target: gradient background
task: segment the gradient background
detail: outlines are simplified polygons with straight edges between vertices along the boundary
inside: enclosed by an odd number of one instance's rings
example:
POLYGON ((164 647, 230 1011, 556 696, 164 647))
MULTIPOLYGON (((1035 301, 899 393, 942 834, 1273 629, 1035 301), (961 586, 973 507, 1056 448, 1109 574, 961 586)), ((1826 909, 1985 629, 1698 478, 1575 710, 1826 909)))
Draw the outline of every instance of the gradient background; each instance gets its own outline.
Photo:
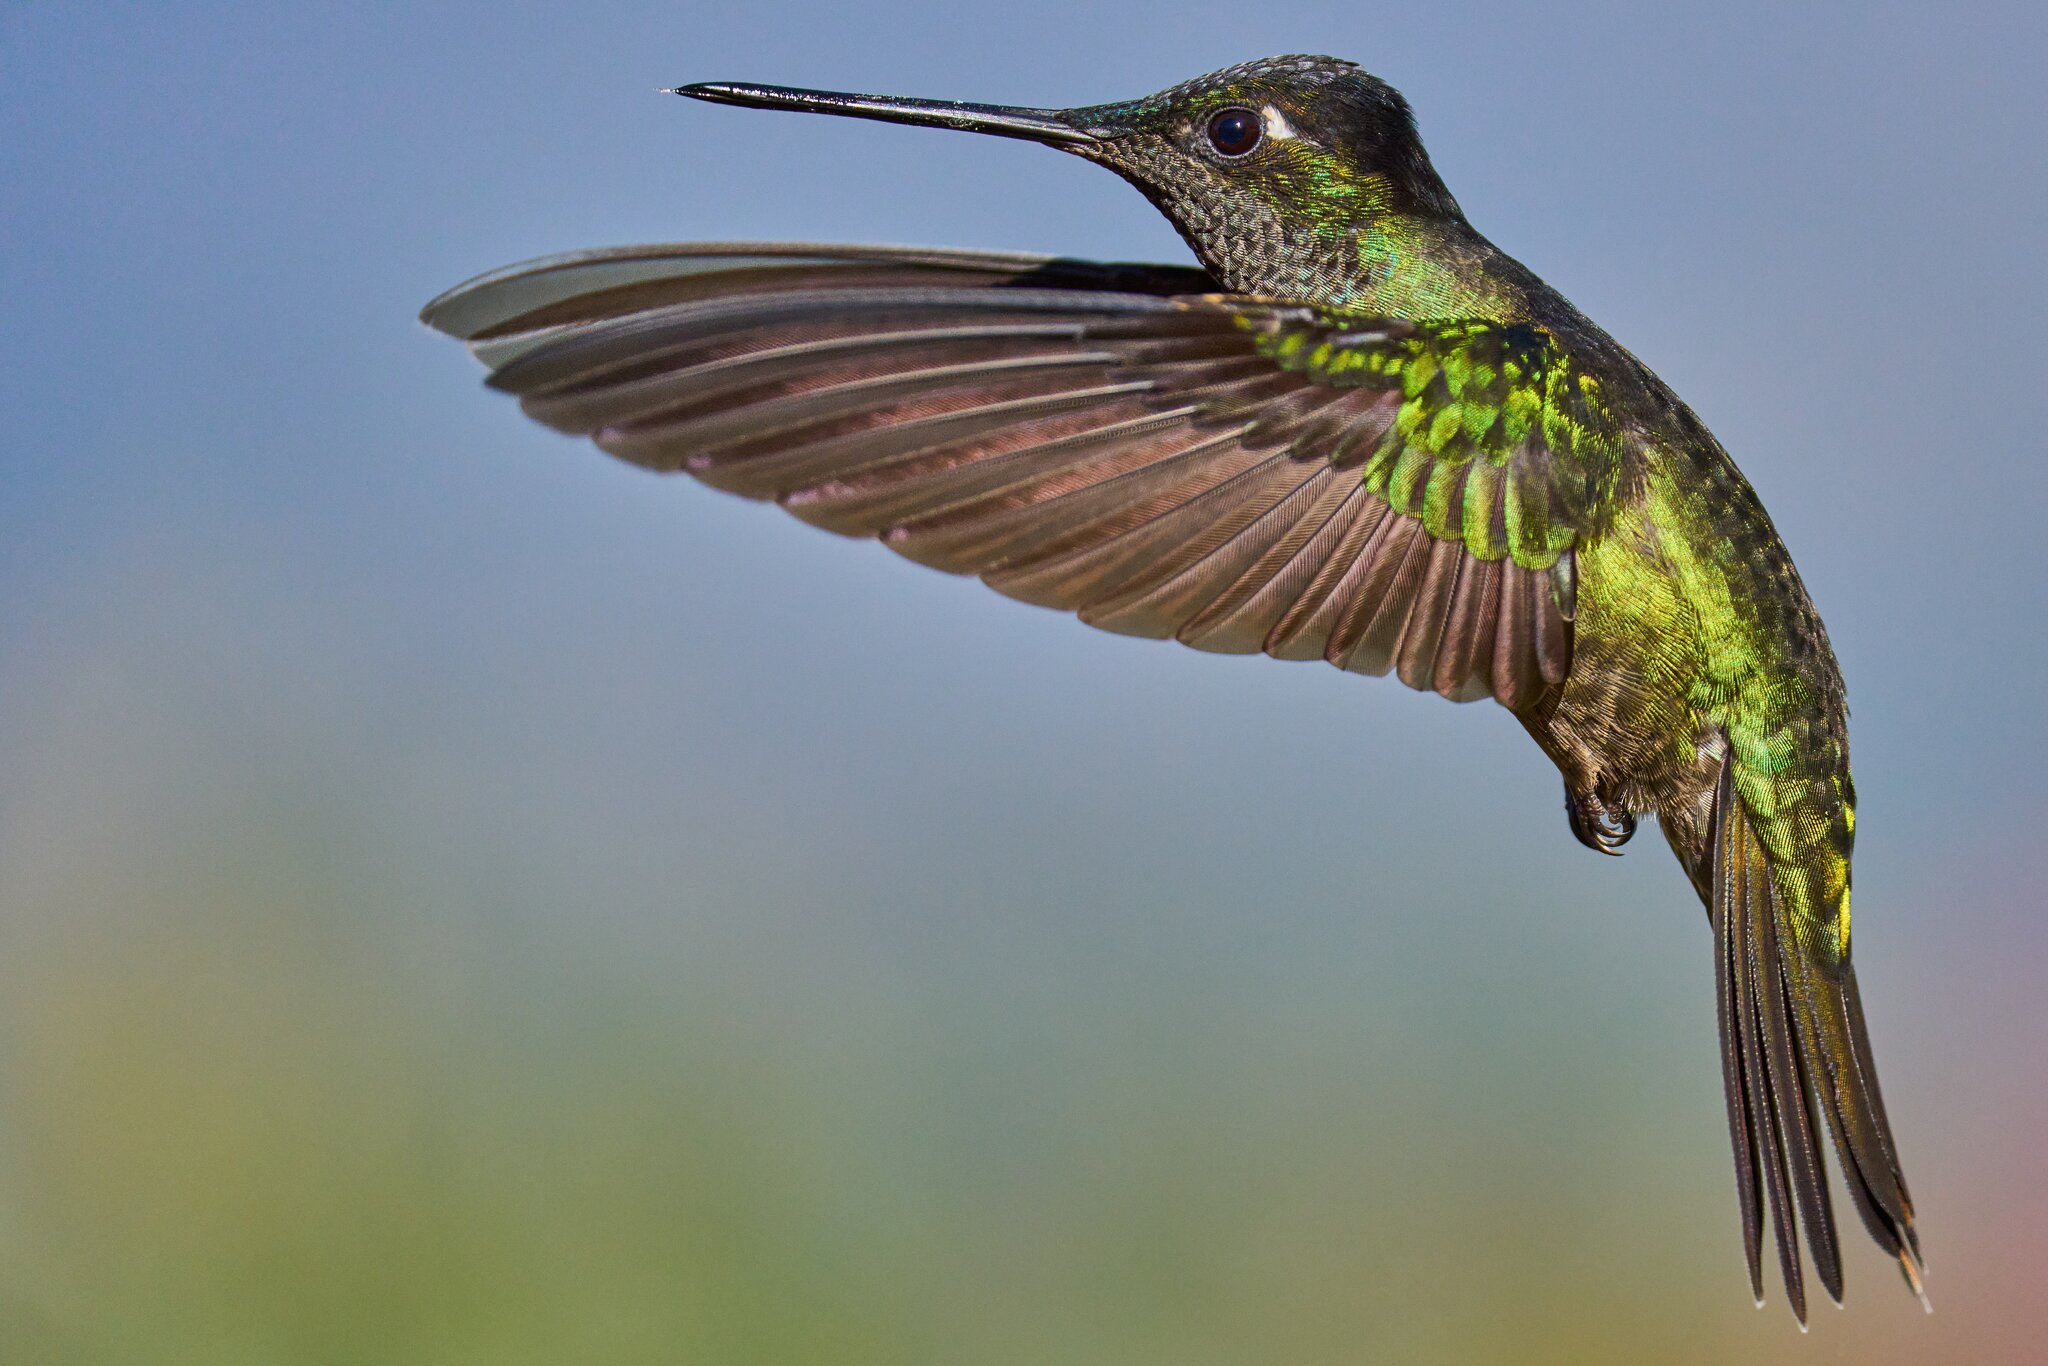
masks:
POLYGON ((2041 619, 2044 20, 2039 5, 1701 6, 1263 7, 1186 1, 969 13, 954 5, 122 5, 9 4, 0 14, 0 576, 0 1354, 7 1362, 460 1363, 2022 1362, 2048 1359, 2048 1040, 2041 619), (723 77, 1061 106, 1131 96, 1249 56, 1307 50, 1354 56, 1404 88, 1471 219, 1639 350, 1718 430, 1770 505, 1831 625, 1857 708, 1859 963, 1931 1261, 1932 1317, 1852 1238, 1848 1313, 1819 1308, 1811 1337, 1746 1296, 1717 1076, 1707 926, 1653 830, 1615 864, 1568 838, 1555 777, 1508 717, 1340 674, 1110 637, 680 481, 661 482, 528 425, 414 311, 472 272, 564 248, 695 237, 902 240, 1183 261, 1168 226, 1103 171, 1022 144, 683 104, 655 86, 723 77))

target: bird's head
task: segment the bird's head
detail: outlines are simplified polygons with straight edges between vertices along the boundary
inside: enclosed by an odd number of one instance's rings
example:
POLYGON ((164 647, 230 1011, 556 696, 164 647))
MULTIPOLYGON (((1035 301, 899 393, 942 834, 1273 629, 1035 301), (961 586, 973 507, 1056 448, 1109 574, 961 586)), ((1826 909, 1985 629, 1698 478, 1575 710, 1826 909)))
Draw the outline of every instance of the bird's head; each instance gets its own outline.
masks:
POLYGON ((854 116, 979 132, 1041 142, 1107 166, 1139 188, 1171 221, 1218 281, 1231 290, 1306 295, 1324 294, 1355 268, 1357 234, 1391 217, 1463 223, 1461 211, 1426 157, 1406 101, 1392 87, 1347 61, 1292 55, 1234 66, 1138 100, 1061 110, 1019 108, 730 84, 685 85, 676 93, 718 102, 854 116))

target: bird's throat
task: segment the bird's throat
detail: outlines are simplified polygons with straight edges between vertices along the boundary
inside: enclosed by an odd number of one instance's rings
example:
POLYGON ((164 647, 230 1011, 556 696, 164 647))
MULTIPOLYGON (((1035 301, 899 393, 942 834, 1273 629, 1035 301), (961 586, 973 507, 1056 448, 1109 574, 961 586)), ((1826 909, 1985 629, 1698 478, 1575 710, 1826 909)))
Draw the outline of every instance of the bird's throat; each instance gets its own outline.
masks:
POLYGON ((1467 225, 1389 215, 1372 217, 1362 225, 1309 227, 1274 215, 1271 222, 1237 223, 1227 236, 1206 239, 1183 228, 1183 233, 1211 273, 1230 291, 1301 300, 1363 314, 1421 322, 1459 319, 1509 323, 1530 317, 1529 274, 1467 225))
POLYGON ((1345 305, 1383 316, 1422 321, 1462 318, 1502 323, 1524 321, 1529 314, 1527 291, 1520 277, 1527 274, 1467 225, 1404 219, 1389 219, 1373 222, 1351 236, 1357 292, 1345 305))

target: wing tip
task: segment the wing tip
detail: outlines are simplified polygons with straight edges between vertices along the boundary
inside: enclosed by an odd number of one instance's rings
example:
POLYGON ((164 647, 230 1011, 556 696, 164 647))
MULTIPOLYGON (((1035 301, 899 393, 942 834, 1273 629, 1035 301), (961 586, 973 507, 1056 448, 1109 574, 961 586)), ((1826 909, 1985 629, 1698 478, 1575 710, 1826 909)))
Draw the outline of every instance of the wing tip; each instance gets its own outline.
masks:
POLYGON ((1028 271, 1058 265, 1063 258, 1037 253, 967 250, 909 245, 718 241, 644 244, 557 253, 528 259, 478 274, 438 294, 421 308, 418 320, 437 331, 465 342, 536 307, 626 281, 709 272, 731 265, 906 264, 974 270, 1028 271))

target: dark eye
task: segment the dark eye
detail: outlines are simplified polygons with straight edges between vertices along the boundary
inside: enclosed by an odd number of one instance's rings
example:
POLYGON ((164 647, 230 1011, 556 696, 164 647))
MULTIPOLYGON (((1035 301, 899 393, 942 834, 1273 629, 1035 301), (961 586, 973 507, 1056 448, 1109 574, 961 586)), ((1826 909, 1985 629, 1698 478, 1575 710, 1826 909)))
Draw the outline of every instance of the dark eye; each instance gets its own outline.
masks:
POLYGON ((1221 155, 1232 158, 1244 156, 1258 146, 1262 133, 1262 121, 1256 113, 1249 109, 1234 107, 1220 110, 1209 119, 1206 130, 1210 144, 1221 155))

